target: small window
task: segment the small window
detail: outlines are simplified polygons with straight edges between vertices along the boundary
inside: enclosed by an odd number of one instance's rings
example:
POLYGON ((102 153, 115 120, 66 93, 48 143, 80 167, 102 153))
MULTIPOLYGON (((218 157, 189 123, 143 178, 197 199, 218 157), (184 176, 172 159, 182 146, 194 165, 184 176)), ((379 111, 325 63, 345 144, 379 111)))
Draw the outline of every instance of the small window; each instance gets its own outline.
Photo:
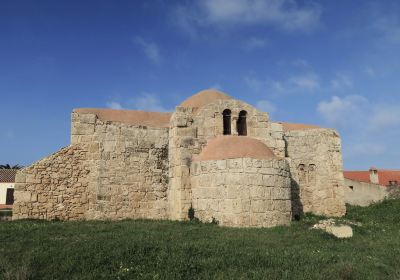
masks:
POLYGON ((354 190, 354 187, 353 186, 349 186, 350 189, 353 190, 354 190))
POLYGON ((231 110, 227 109, 226 108, 223 112, 223 134, 226 135, 230 135, 231 133, 231 110))
POLYGON ((247 112, 243 110, 244 111, 240 111, 239 116, 237 122, 237 129, 238 135, 245 136, 247 135, 247 126, 246 122, 247 112))
POLYGON ((298 169, 298 170, 303 171, 305 170, 305 165, 303 164, 299 164, 298 169))

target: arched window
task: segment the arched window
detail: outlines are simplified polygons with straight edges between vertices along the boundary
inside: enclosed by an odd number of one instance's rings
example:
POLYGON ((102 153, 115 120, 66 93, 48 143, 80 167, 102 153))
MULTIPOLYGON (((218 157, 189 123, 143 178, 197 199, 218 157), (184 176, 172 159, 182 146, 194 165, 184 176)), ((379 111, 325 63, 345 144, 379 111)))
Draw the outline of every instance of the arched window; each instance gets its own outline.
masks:
POLYGON ((246 120, 247 112, 243 110, 244 111, 240 111, 239 116, 237 122, 237 129, 238 135, 245 136, 247 135, 247 127, 246 120))
POLYGON ((231 110, 227 109, 226 108, 223 112, 223 134, 226 135, 230 135, 231 133, 231 110))

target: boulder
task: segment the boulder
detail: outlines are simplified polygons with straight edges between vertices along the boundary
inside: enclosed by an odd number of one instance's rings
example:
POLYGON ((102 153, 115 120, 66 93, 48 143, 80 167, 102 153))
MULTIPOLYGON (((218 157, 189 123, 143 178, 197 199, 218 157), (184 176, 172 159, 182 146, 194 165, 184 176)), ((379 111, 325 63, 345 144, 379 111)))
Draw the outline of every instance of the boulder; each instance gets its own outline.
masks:
POLYGON ((338 238, 349 238, 353 236, 353 231, 351 227, 346 225, 341 225, 339 226, 330 226, 326 227, 325 231, 333 235, 338 238))

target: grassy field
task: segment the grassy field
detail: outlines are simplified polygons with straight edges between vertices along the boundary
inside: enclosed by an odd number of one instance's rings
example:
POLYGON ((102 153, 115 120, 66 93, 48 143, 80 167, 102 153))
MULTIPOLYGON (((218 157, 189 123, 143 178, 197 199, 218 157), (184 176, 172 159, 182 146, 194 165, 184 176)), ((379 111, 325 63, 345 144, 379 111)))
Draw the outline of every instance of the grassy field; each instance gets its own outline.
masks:
POLYGON ((308 229, 317 221, 319 217, 307 216, 287 227, 280 227, 269 229, 243 229, 221 228, 216 225, 191 222, 150 221, 146 220, 111 222, 60 222, 28 221, 0 222, 0 278, 9 279, 188 279, 394 279, 400 279, 400 200, 392 200, 366 208, 350 207, 346 219, 363 223, 360 227, 353 227, 355 235, 352 239, 339 240, 321 231, 308 229))

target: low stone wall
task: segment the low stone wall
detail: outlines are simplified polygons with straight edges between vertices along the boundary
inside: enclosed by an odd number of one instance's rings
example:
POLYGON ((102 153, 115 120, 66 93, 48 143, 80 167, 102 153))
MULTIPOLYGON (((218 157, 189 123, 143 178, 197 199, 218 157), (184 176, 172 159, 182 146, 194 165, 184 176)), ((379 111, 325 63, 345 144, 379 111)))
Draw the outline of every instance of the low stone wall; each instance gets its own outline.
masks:
POLYGON ((201 161, 193 162, 191 168, 191 178, 192 192, 194 216, 204 222, 211 222, 214 220, 223 226, 244 227, 270 227, 278 225, 286 225, 290 223, 291 219, 291 212, 289 167, 287 163, 284 159, 278 159, 262 160, 247 158, 242 159, 236 159, 201 161))
POLYGON ((373 203, 381 201, 388 197, 389 193, 387 187, 375 184, 365 182, 361 182, 347 179, 345 179, 345 187, 344 192, 345 202, 351 205, 363 206, 367 206, 373 203))
POLYGON ((13 220, 28 218, 53 220, 51 219, 72 220, 84 219, 89 206, 89 185, 92 178, 93 163, 90 157, 90 146, 77 144, 65 148, 48 157, 41 160, 17 173, 14 197, 15 201, 13 207, 13 220))

